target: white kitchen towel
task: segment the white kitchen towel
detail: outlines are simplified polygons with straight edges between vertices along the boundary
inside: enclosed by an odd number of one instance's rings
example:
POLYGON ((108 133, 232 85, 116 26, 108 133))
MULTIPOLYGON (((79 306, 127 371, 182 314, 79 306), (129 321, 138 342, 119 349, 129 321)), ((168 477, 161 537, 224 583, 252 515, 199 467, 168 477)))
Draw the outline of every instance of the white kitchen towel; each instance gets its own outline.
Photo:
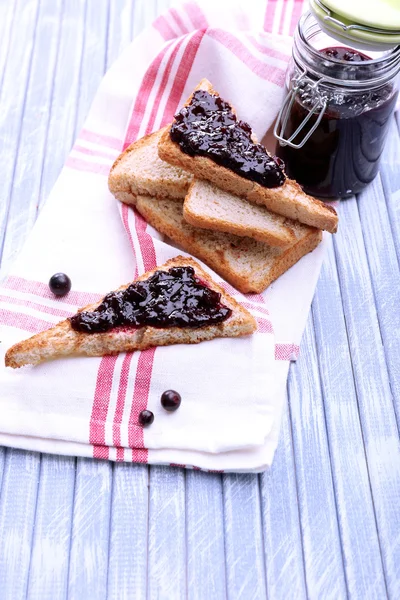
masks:
MULTIPOLYGON (((104 78, 83 129, 54 188, 22 252, 0 290, 1 363, 8 346, 65 318, 82 306, 181 252, 158 234, 133 209, 117 203, 107 190, 107 177, 111 164, 122 148, 138 138, 167 124, 201 78, 207 77, 224 98, 232 102, 241 118, 250 122, 260 140, 272 124, 282 100, 285 68, 291 51, 290 38, 259 31, 261 13, 265 27, 280 32, 294 23, 303 3, 292 2, 279 11, 279 3, 257 2, 250 9, 236 1, 228 12, 230 29, 219 27, 227 12, 213 9, 210 3, 185 3, 163 15, 126 50, 104 78), (58 270, 68 273, 73 283, 71 292, 64 298, 54 299, 47 286, 50 275, 58 270)), ((263 293, 244 296, 225 283, 225 287, 257 317, 259 332, 247 338, 216 340, 193 346, 174 346, 104 358, 73 357, 15 371, 0 365, 0 443, 28 449, 129 461, 183 465, 212 470, 259 471, 270 465, 277 443, 289 361, 295 359, 323 257, 324 242, 263 293), (160 393, 171 388, 180 392, 184 401, 176 413, 167 413, 160 407, 160 393), (138 413, 146 407, 155 413, 154 423, 145 430, 138 425, 138 413)))

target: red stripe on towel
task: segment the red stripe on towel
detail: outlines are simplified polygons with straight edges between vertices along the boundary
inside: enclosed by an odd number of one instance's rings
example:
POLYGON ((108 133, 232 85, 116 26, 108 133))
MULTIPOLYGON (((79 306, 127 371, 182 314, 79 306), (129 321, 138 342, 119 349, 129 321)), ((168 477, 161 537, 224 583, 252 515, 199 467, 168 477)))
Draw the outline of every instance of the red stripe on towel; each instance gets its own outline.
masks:
POLYGON ((246 46, 235 36, 230 32, 220 29, 207 29, 207 34, 210 38, 214 39, 220 43, 230 51, 254 73, 261 78, 282 87, 284 86, 285 76, 285 70, 278 67, 263 62, 254 56, 246 46))
POLYGON ((96 458, 109 458, 108 447, 106 452, 104 448, 105 442, 105 425, 108 411, 117 356, 104 356, 101 360, 97 378, 91 417, 90 422, 89 442, 94 446, 92 455, 96 458))
POLYGON ((200 7, 197 3, 186 3, 182 6, 188 15, 195 29, 205 29, 208 27, 208 23, 207 19, 202 11, 200 7))
POLYGON ((128 147, 132 142, 136 140, 138 135, 143 118, 149 99, 152 90, 159 70, 164 57, 173 42, 171 40, 161 51, 155 58, 147 70, 142 81, 141 87, 136 99, 127 131, 124 145, 124 149, 128 147))
POLYGON ((46 330, 54 326, 54 323, 50 322, 22 313, 20 313, 0 308, 0 323, 4 325, 14 327, 35 334, 46 330))
POLYGON ((152 348, 141 352, 139 358, 136 373, 132 403, 128 427, 128 444, 132 451, 132 460, 135 462, 147 462, 148 452, 144 447, 144 440, 143 429, 138 423, 139 413, 147 408, 148 398, 150 388, 154 357, 156 348, 152 348))
POLYGON ((121 370, 116 407, 113 422, 113 445, 117 447, 117 455, 118 453, 118 448, 121 444, 121 426, 125 403, 128 381, 130 366, 133 354, 128 352, 124 358, 121 370))
POLYGON ((275 360, 282 360, 286 361, 297 360, 299 353, 299 346, 295 344, 291 343, 286 344, 278 343, 275 346, 275 360))
POLYGON ((36 296, 45 298, 79 307, 96 302, 102 298, 102 295, 86 292, 81 292, 71 291, 65 296, 61 298, 54 297, 47 284, 14 276, 10 276, 2 283, 2 287, 8 289, 31 294, 36 296))

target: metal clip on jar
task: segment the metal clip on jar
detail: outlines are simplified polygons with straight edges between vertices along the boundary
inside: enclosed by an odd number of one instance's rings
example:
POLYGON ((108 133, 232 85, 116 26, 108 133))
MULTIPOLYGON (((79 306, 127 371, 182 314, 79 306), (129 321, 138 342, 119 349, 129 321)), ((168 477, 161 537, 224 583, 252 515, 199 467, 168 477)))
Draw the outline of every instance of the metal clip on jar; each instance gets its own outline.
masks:
POLYGON ((276 155, 284 161, 287 175, 299 182, 307 193, 323 199, 344 198, 360 192, 376 176, 391 117, 394 111, 398 93, 397 82, 400 66, 400 46, 390 50, 368 51, 368 56, 352 47, 345 46, 325 33, 313 15, 309 13, 301 18, 294 36, 293 54, 286 75, 287 94, 275 126, 274 134, 278 141, 276 155))

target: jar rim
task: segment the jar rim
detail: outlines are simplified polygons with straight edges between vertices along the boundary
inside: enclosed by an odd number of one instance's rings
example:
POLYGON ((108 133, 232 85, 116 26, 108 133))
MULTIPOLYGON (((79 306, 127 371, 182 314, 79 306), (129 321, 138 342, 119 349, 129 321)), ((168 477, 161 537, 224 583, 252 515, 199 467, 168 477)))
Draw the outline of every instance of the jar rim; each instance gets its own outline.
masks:
MULTIPOLYGON (((350 63, 340 58, 329 57, 322 55, 320 51, 313 46, 310 42, 311 37, 320 32, 324 34, 339 46, 345 46, 342 42, 331 36, 323 30, 311 11, 303 14, 299 21, 295 32, 294 41, 294 47, 301 55, 302 60, 306 51, 313 62, 313 65, 307 64, 307 70, 318 64, 318 60, 322 64, 340 67, 343 72, 351 72, 356 73, 354 67, 360 67, 357 75, 361 78, 354 77, 342 79, 334 76, 329 72, 329 68, 325 68, 323 76, 325 80, 336 83, 340 80, 342 84, 362 85, 366 83, 370 83, 373 78, 375 82, 383 83, 394 76, 400 69, 400 45, 386 51, 380 56, 370 58, 370 60, 359 61, 355 60, 350 63), (367 77, 361 77, 362 74, 366 74, 369 66, 369 72, 367 77), (309 33, 312 28, 312 36, 307 37, 307 32, 309 33)), ((358 51, 357 48, 349 42, 348 47, 358 51)))

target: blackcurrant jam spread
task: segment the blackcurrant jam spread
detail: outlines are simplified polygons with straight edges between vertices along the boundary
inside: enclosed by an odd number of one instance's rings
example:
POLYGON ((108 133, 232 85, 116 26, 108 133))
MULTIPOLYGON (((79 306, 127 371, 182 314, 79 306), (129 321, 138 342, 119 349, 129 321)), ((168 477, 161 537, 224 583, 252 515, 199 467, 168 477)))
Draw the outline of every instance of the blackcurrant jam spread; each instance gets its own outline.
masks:
POLYGON ((230 169, 241 176, 269 188, 281 186, 285 181, 285 176, 282 169, 261 144, 254 143, 251 138, 252 131, 250 125, 243 121, 237 119, 230 105, 217 95, 213 95, 204 90, 196 90, 193 94, 190 104, 182 108, 175 116, 175 120, 170 131, 171 140, 179 144, 182 151, 191 156, 203 156, 209 158, 219 165, 230 169))
MULTIPOLYGON (((304 146, 298 149, 277 144, 276 154, 284 161, 286 174, 300 183, 306 192, 319 198, 344 198, 360 192, 376 176, 385 141, 387 130, 397 97, 397 91, 392 83, 386 83, 378 88, 358 90, 339 90, 331 92, 327 100, 327 107, 318 126, 304 146)), ((364 54, 349 48, 332 47, 319 51, 331 62, 327 63, 333 78, 341 79, 345 70, 342 60, 348 63, 359 63, 353 67, 373 74, 374 65, 370 58, 364 54)), ((284 133, 286 140, 292 135, 309 114, 315 100, 309 88, 300 86, 291 109, 284 133)), ((315 124, 319 114, 318 110, 302 128, 293 142, 297 144, 303 139, 315 124)))
POLYGON ((124 290, 108 293, 96 310, 80 312, 70 318, 72 328, 77 331, 87 333, 96 333, 105 332, 118 327, 133 327, 150 326, 158 328, 173 327, 194 328, 221 323, 231 315, 232 311, 221 303, 220 294, 203 284, 197 277, 193 268, 187 267, 174 267, 166 271, 157 271, 146 280, 132 283, 124 290))

